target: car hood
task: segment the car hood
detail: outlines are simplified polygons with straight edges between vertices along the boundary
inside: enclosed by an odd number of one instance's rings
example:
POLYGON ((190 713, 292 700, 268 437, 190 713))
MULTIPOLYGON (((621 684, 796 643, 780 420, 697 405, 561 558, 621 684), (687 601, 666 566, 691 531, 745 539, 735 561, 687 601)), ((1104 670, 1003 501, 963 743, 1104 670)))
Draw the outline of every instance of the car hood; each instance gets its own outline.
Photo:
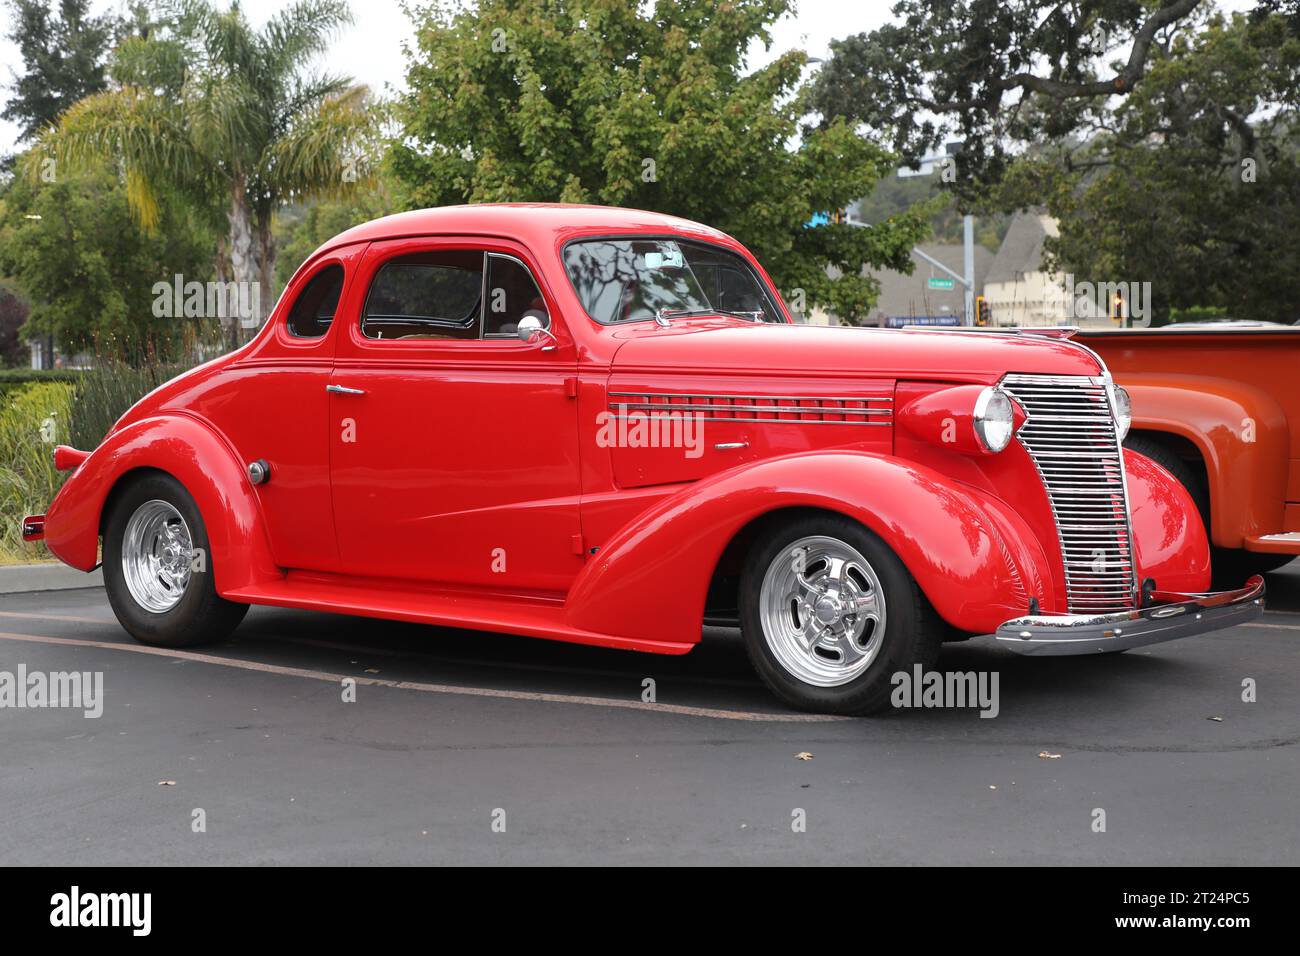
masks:
POLYGON ((754 323, 724 320, 675 320, 668 329, 641 322, 618 330, 618 337, 626 340, 614 357, 614 368, 623 372, 650 371, 821 376, 840 377, 865 375, 876 378, 938 380, 993 384, 1008 372, 1067 375, 1098 375, 1103 366, 1091 350, 1069 342, 1035 335, 923 330, 895 330, 754 323))

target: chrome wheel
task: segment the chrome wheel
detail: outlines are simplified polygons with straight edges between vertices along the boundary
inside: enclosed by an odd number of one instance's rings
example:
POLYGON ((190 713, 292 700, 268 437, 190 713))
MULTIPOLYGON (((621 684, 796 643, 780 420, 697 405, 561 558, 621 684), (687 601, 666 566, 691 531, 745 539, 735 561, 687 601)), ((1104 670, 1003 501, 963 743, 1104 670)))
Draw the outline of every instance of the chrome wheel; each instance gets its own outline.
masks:
POLYGON ((768 566, 760 590, 760 613, 764 639, 775 658, 792 677, 818 687, 837 687, 856 679, 870 666, 880 649, 885 631, 886 611, 881 583, 868 561, 855 549, 840 539, 826 536, 801 537, 782 550, 768 566))
POLYGON ((163 613, 174 607, 182 598, 190 579, 193 548, 190 530, 178 510, 166 501, 154 499, 140 505, 128 521, 123 538, 121 559, 125 583, 133 599, 141 608, 154 613, 163 613))

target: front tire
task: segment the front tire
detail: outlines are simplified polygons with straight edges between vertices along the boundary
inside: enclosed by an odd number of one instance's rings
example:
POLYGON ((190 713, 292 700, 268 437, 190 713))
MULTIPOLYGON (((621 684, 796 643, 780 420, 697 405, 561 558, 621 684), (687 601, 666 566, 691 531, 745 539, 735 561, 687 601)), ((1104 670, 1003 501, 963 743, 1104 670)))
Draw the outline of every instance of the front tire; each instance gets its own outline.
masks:
POLYGON ((164 473, 151 473, 135 479, 112 502, 105 529, 103 552, 104 581, 110 604, 122 627, 143 644, 173 648, 191 646, 223 639, 239 625, 248 606, 224 600, 215 592, 209 542, 198 507, 179 481, 164 473))
POLYGON ((921 664, 925 670, 934 665, 946 628, 904 565, 880 538, 847 517, 815 514, 775 525, 747 556, 740 586, 740 613, 742 634, 750 660, 761 678, 778 697, 795 708, 817 712, 854 715, 878 712, 889 708, 893 674, 921 664))

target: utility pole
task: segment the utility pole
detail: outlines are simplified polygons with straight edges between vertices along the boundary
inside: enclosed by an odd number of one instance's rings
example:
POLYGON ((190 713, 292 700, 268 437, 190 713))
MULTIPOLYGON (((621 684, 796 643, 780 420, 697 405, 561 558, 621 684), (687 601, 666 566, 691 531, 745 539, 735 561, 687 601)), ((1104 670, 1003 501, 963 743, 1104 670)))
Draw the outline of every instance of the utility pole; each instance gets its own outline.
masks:
POLYGON ((974 241, 973 216, 968 214, 964 216, 964 275, 965 325, 970 327, 975 325, 974 302, 974 241))

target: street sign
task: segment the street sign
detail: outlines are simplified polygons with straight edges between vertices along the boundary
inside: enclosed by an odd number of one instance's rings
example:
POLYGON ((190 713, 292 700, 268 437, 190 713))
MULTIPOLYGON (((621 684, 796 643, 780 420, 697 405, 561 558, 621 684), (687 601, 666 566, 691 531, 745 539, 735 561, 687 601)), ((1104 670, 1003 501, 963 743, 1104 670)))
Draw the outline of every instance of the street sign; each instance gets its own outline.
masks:
POLYGON ((927 287, 932 290, 952 291, 955 287, 955 280, 949 278, 935 277, 930 277, 927 282, 927 287))

